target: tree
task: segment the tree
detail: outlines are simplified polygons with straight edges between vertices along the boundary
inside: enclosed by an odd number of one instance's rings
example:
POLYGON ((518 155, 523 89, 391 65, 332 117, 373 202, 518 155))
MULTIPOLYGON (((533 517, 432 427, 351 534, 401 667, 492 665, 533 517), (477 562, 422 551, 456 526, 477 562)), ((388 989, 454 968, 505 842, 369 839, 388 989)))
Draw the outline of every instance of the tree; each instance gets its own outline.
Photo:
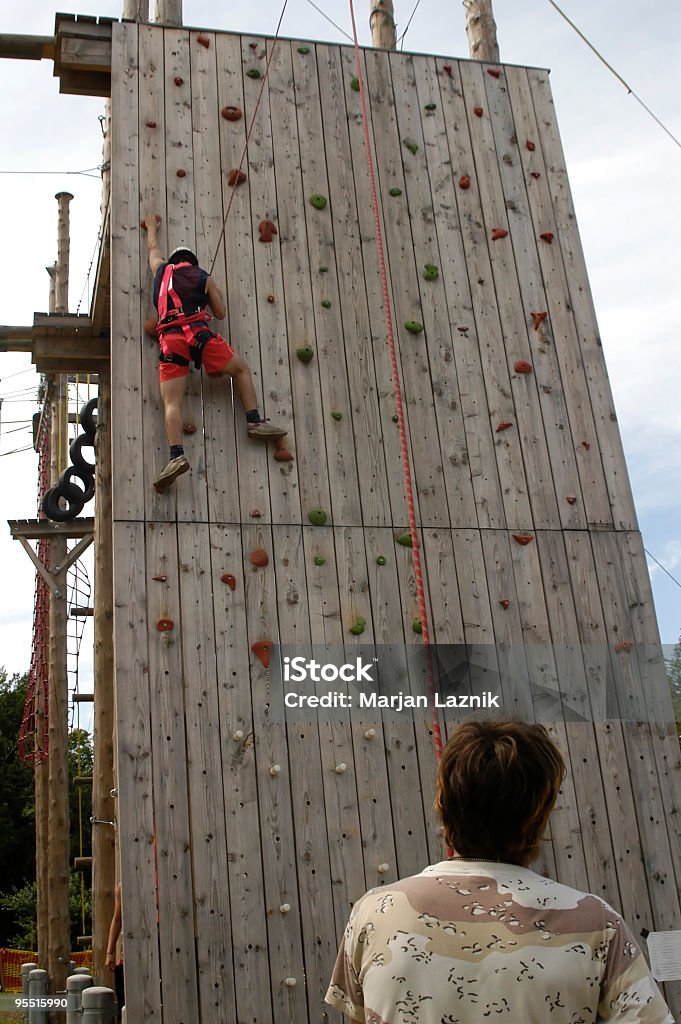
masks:
POLYGON ((675 715, 675 719, 680 740, 681 740, 681 636, 673 649, 671 657, 666 660, 666 666, 667 672, 675 715))
MULTIPOLYGON (((37 947, 36 922, 36 883, 33 881, 0 897, 0 910, 6 915, 11 923, 8 932, 9 937, 3 944, 8 948, 35 951, 37 947)), ((81 875, 77 872, 71 872, 69 884, 69 905, 71 950, 77 949, 76 941, 78 936, 84 934, 91 934, 91 897, 89 889, 81 890, 81 875)))

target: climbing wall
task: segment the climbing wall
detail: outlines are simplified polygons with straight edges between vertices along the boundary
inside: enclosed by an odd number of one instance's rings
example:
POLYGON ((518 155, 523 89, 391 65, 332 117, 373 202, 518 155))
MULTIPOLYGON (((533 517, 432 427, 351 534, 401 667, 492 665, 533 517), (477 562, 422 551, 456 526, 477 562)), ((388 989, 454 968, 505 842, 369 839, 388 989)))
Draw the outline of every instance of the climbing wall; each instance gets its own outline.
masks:
MULTIPOLYGON (((118 799, 128 1019, 168 1023, 336 1020, 322 1000, 349 907, 361 893, 444 856, 431 808, 436 763, 430 715, 372 710, 281 714, 281 677, 258 656, 262 640, 303 651, 331 645, 346 655, 388 645, 398 652, 421 645, 412 549, 396 542, 408 520, 354 54, 351 48, 126 24, 113 26, 112 407, 118 799), (225 382, 192 374, 185 418, 197 427, 185 445, 193 469, 166 495, 155 494, 151 482, 167 459, 157 377, 157 348, 141 331, 153 308, 142 216, 160 213, 162 247, 194 246, 228 299, 226 332, 252 369, 263 412, 288 428, 289 462, 247 439, 243 417, 225 382), (242 185, 230 186, 253 122, 242 185), (258 240, 263 221, 275 225, 269 241, 258 240), (324 526, 309 520, 313 509, 327 513, 324 526)), ((679 759, 649 583, 545 71, 365 50, 362 59, 393 308, 430 630, 444 661, 464 653, 482 680, 497 679, 507 711, 550 723, 571 766, 539 865, 565 882, 597 891, 623 911, 635 931, 680 928, 679 759)), ((668 986, 668 997, 679 1011, 680 989, 668 986)), ((454 719, 441 711, 444 733, 454 719)))

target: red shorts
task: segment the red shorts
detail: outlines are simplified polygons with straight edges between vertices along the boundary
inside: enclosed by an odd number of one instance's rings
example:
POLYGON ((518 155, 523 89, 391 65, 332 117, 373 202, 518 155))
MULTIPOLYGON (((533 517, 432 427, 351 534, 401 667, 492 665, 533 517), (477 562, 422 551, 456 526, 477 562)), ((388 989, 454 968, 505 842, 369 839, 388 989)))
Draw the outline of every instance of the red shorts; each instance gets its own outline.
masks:
MULTIPOLYGON (((236 353, 220 335, 214 334, 202 349, 202 365, 208 374, 219 373, 236 353)), ((161 351, 165 354, 176 354, 194 363, 184 333, 167 333, 160 340, 161 351)), ((187 375, 190 367, 171 362, 159 362, 159 376, 161 382, 168 380, 180 378, 187 375)))

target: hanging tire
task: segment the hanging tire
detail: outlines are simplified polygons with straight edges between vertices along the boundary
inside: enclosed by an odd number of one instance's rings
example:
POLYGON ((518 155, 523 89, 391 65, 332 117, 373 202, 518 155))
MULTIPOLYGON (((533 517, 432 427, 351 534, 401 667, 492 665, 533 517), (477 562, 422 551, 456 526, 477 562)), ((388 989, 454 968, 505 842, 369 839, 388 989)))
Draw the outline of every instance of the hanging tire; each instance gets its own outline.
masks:
POLYGON ((95 461, 88 462, 82 454, 82 448, 92 447, 94 457, 94 439, 89 437, 87 434, 83 433, 77 436, 70 446, 69 453, 72 464, 76 468, 84 475, 92 476, 95 471, 95 461))
POLYGON ((91 473, 85 473, 75 466, 69 466, 60 476, 56 488, 58 495, 70 501, 86 504, 95 496, 95 481, 91 473), (74 478, 80 483, 73 483, 74 478))
POLYGON ((95 414, 97 409, 98 399, 96 396, 83 405, 80 411, 79 417, 80 427, 87 436, 93 443, 97 426, 97 418, 95 414))
POLYGON ((58 493, 58 488, 55 487, 48 490, 43 497, 42 505, 42 509, 46 516, 53 521, 58 522, 64 522, 75 519, 82 510, 84 502, 80 501, 72 501, 63 494, 58 493), (60 504, 60 500, 66 502, 67 507, 63 508, 60 504))

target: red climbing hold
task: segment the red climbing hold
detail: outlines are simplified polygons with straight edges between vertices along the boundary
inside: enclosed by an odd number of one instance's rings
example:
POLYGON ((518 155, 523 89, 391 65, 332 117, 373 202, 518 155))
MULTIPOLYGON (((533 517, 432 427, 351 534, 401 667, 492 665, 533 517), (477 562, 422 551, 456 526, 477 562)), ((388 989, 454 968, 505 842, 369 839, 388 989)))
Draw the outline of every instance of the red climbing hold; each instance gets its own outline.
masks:
POLYGON ((273 294, 269 294, 267 297, 267 302, 271 304, 274 304, 275 300, 275 296, 273 294))
POLYGON ((174 79, 174 83, 176 86, 180 86, 184 84, 184 80, 181 76, 176 76, 174 79))
POLYGON ((499 240, 505 238, 508 234, 508 230, 500 228, 493 229, 491 237, 493 241, 499 240))
POLYGON ((269 563, 269 558, 267 553, 264 549, 260 548, 258 549, 254 549, 250 556, 250 560, 252 564, 258 567, 266 567, 269 563))
POLYGON ((200 33, 197 37, 197 42, 202 46, 207 49, 210 47, 210 38, 200 33))
POLYGON ((482 107, 477 106, 473 108, 473 112, 478 118, 482 118, 484 112, 482 107))
POLYGON ((234 575, 230 573, 226 573, 221 576, 221 581, 230 587, 230 589, 234 591, 236 587, 236 579, 234 575))
POLYGON ((186 170, 185 170, 181 168, 176 171, 176 175, 178 178, 182 178, 186 177, 186 170))
POLYGON ((632 641, 621 641, 614 645, 615 652, 618 653, 624 652, 629 653, 634 645, 632 641))
POLYGON ((530 176, 534 179, 538 179, 542 176, 539 172, 533 171, 534 172, 530 172, 530 176))
POLYGON ((259 235, 259 241, 261 242, 268 243, 272 241, 274 236, 278 234, 275 224, 270 220, 264 220, 258 225, 259 235))
POLYGON ((535 151, 536 148, 535 143, 530 140, 526 140, 526 146, 527 150, 531 152, 535 151))
POLYGON ((496 429, 496 433, 502 432, 512 427, 513 423, 511 421, 507 421, 501 420, 496 429))
POLYGON ((577 500, 576 496, 571 495, 567 495, 565 500, 566 500, 568 504, 573 505, 575 504, 577 500))
POLYGON ((266 640, 256 641, 251 647, 251 650, 261 662, 266 669, 269 668, 271 651, 273 645, 272 641, 266 640))
POLYGON ((156 575, 151 578, 155 581, 162 582, 166 582, 167 580, 167 576, 165 575, 156 575))
POLYGON ((532 372, 532 365, 528 361, 524 360, 520 360, 514 364, 514 372, 521 374, 528 374, 532 372))
POLYGON ((499 601, 499 603, 504 609, 508 609, 510 602, 508 599, 503 599, 499 601))
POLYGON ((285 462, 292 461, 294 458, 293 454, 285 448, 278 448, 274 453, 273 457, 277 461, 285 462))
POLYGON ((146 127, 153 129, 157 127, 157 123, 155 121, 151 120, 146 122, 146 127))
POLYGON ((581 443, 583 448, 587 451, 589 451, 591 447, 589 442, 584 441, 582 442, 581 443))
POLYGON ((251 48, 253 50, 257 49, 258 45, 258 43, 254 41, 254 42, 249 43, 249 48, 251 48))
POLYGON ((545 310, 541 312, 531 312, 531 318, 532 316, 534 330, 537 331, 542 322, 546 319, 548 314, 545 310))
POLYGON ((257 509, 253 509, 250 513, 250 517, 253 518, 261 518, 262 514, 261 510, 256 508, 257 509))
POLYGON ((497 79, 500 78, 501 73, 500 69, 496 68, 487 68, 486 70, 488 75, 497 79))
POLYGON ((144 330, 147 336, 156 340, 157 338, 157 320, 154 318, 145 319, 144 330))
POLYGON ((443 66, 443 70, 450 79, 452 76, 452 65, 446 64, 444 65, 443 66))
POLYGON ((228 183, 230 187, 235 187, 243 183, 246 179, 246 174, 242 171, 238 169, 233 169, 229 171, 228 179, 228 183))
POLYGON ((221 109, 221 116, 226 120, 234 122, 239 121, 243 115, 241 109, 235 106, 226 106, 221 109))
POLYGON ((461 326, 457 328, 457 329, 459 333, 465 334, 469 331, 469 327, 465 326, 461 326))
POLYGON ((523 546, 528 544, 534 539, 532 534, 512 534, 513 538, 518 544, 523 546))
POLYGON ((172 630, 174 627, 174 621, 169 618, 160 618, 157 623, 157 630, 160 632, 166 632, 172 630))
POLYGON ((464 190, 470 188, 471 182, 469 175, 462 175, 460 178, 458 183, 460 188, 464 190))
POLYGON ((549 244, 551 244, 553 240, 554 236, 552 232, 547 231, 540 234, 540 238, 549 244))

